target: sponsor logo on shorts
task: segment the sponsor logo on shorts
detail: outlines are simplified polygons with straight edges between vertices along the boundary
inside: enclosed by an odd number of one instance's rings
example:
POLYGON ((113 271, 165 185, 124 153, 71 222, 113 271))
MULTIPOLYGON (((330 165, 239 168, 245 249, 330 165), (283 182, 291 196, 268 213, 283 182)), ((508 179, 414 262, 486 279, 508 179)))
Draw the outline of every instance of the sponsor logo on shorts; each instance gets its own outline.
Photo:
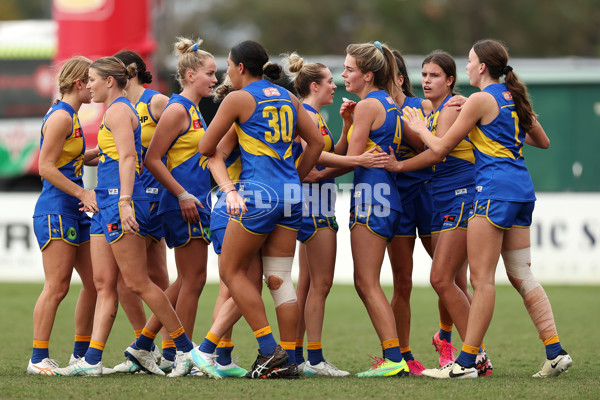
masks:
POLYGON ((146 188, 146 193, 151 194, 158 194, 159 192, 158 188, 155 188, 150 187, 146 188))
POLYGON ((110 223, 106 225, 107 229, 107 232, 112 235, 116 234, 119 229, 119 227, 118 223, 110 223))
POLYGON ((445 215, 444 218, 444 222, 449 222, 454 223, 456 221, 457 217, 456 215, 445 215))
POLYGON ((118 195, 119 193, 119 189, 117 188, 110 188, 112 189, 108 189, 108 194, 111 195, 118 195))
POLYGON ((467 190, 466 188, 462 188, 460 189, 456 189, 455 191, 455 195, 458 195, 467 194, 467 190))
POLYGON ((476 186, 476 191, 478 192, 482 192, 483 188, 483 186, 479 185, 480 186, 476 186))
POLYGON ((74 227, 70 227, 67 231, 67 238, 71 240, 75 240, 77 237, 77 232, 75 228, 74 227))

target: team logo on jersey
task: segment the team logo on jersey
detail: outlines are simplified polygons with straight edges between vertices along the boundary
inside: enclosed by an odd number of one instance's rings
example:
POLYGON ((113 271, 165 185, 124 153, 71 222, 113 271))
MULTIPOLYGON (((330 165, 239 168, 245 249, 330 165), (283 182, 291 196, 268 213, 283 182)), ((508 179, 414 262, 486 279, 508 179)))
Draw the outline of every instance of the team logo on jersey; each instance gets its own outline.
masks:
POLYGON ((279 96, 281 95, 278 89, 273 87, 269 87, 271 88, 267 88, 263 89, 263 92, 265 96, 270 97, 275 96, 279 96))
POLYGON ((324 126, 323 126, 320 128, 322 136, 328 136, 328 131, 326 127, 324 126))
POLYGON ((198 129, 202 128, 202 124, 200 120, 198 119, 194 120, 193 121, 193 125, 194 129, 198 129))
POLYGON ((502 94, 505 100, 509 101, 512 100, 512 96, 510 92, 508 91, 504 92, 502 94))
POLYGON ((81 136, 81 130, 80 128, 76 128, 74 131, 74 137, 76 138, 80 138, 81 136))
POLYGON ((118 223, 110 223, 106 225, 107 229, 108 232, 110 233, 118 230, 119 228, 118 223))
POLYGON ((387 98, 386 96, 386 99, 390 105, 395 105, 395 103, 392 97, 388 96, 387 98))

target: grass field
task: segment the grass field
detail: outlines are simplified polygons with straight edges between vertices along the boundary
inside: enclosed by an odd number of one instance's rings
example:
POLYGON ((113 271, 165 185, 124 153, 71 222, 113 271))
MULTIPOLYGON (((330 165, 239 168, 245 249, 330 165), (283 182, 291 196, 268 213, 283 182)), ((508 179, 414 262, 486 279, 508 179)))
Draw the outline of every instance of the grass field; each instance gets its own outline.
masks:
MULTIPOLYGON (((530 376, 538 370, 545 357, 544 349, 516 291, 510 287, 498 287, 495 315, 485 340, 495 370, 491 377, 462 381, 438 381, 422 378, 379 378, 375 379, 304 377, 297 381, 254 381, 243 379, 233 379, 216 381, 193 377, 174 379, 143 375, 114 375, 97 378, 63 378, 26 375, 25 370, 31 354, 32 330, 32 311, 42 284, 0 283, 0 301, 2 305, 0 323, 0 399, 61 399, 250 398, 264 399, 383 398, 445 399, 450 398, 533 398, 550 399, 581 398, 600 399, 600 364, 595 339, 600 331, 600 288, 592 286, 572 287, 547 286, 546 290, 551 300, 562 344, 572 356, 574 364, 571 370, 555 379, 535 380, 530 376)), ((323 339, 325 357, 341 368, 355 373, 369 368, 367 354, 380 355, 380 346, 367 314, 352 286, 339 285, 333 288, 328 301, 323 339)), ((413 292, 411 344, 414 355, 428 367, 436 366, 436 354, 430 341, 438 326, 435 292, 429 288, 415 288, 413 292)), ((50 356, 65 365, 72 350, 74 306, 79 287, 75 285, 59 309, 50 344, 50 356)), ((122 361, 122 351, 132 340, 133 333, 121 309, 106 347, 103 360, 105 366, 112 366, 122 361)), ((239 357, 239 364, 248 368, 256 357, 256 343, 246 323, 241 320, 234 333, 235 357, 239 357)), ((208 284, 201 298, 194 338, 199 343, 209 327, 217 286, 208 284)), ((460 348, 458 334, 454 331, 455 345, 460 348)), ((270 312, 269 321, 276 326, 274 315, 270 312)), ((267 309, 272 309, 272 301, 266 298, 267 309)))

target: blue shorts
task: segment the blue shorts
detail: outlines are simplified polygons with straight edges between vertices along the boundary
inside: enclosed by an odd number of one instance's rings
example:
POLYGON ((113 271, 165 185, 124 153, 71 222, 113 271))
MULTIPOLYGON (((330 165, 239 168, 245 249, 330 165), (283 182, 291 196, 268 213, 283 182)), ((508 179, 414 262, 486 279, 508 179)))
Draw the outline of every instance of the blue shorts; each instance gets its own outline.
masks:
POLYGON ((220 203, 218 200, 215 205, 211 214, 210 221, 210 231, 211 235, 210 237, 214 250, 216 254, 221 254, 221 249, 226 228, 230 217, 227 213, 225 203, 220 203))
POLYGON ((239 217, 232 217, 230 218, 237 221, 249 232, 255 234, 266 234, 271 232, 277 225, 291 230, 299 230, 302 219, 302 203, 285 203, 281 202, 275 203, 264 203, 259 207, 255 207, 252 200, 250 199, 245 203, 248 211, 239 217))
MULTIPOLYGON (((104 236, 109 244, 115 242, 123 236, 121 222, 119 204, 115 203, 103 208, 100 208, 99 212, 92 217, 91 236, 104 236)), ((139 226, 139 230, 136 234, 141 237, 146 237, 148 228, 148 224, 150 212, 150 205, 148 200, 135 200, 131 203, 134 216, 139 226)))
POLYGON ((403 211, 400 217, 400 221, 397 232, 395 232, 395 237, 416 237, 417 230, 420 237, 426 237, 431 236, 431 225, 433 210, 433 205, 431 189, 431 181, 420 183, 415 189, 416 193, 410 200, 401 202, 403 211))
POLYGON ((203 212, 199 212, 200 219, 197 223, 193 224, 183 219, 182 214, 180 210, 172 210, 164 213, 160 215, 165 236, 166 245, 170 248, 174 248, 186 246, 192 239, 202 239, 206 244, 210 244, 211 233, 210 228, 210 216, 203 212))
POLYGON ((302 220, 301 226, 298 232, 297 240, 303 243, 310 241, 319 230, 326 229, 330 229, 334 232, 338 232, 338 225, 336 220, 334 216, 329 217, 321 215, 311 216, 303 217, 302 220))
POLYGON ((439 210, 437 209, 433 212, 431 226, 432 233, 440 233, 458 228, 463 229, 467 229, 469 217, 469 210, 473 207, 473 202, 465 202, 463 198, 457 197, 452 201, 443 209, 439 210))
POLYGON ((51 240, 62 240, 71 245, 77 246, 90 240, 90 232, 91 218, 87 217, 83 219, 77 219, 54 214, 39 216, 33 218, 33 222, 34 232, 41 250, 43 250, 49 244, 51 240))
POLYGON ((351 231, 356 225, 362 225, 368 228, 372 233, 385 239, 389 242, 393 239, 394 233, 398 231, 398 226, 400 222, 401 213, 390 208, 374 205, 363 204, 353 208, 350 213, 350 217, 349 226, 351 231))
POLYGON ((150 216, 148 230, 148 236, 155 242, 160 242, 161 239, 165 237, 164 231, 163 229, 161 217, 157 214, 158 210, 159 202, 150 202, 150 216))
POLYGON ((221 253, 222 246, 226 228, 218 228, 218 229, 210 231, 211 235, 210 239, 214 250, 217 255, 220 255, 221 253))
POLYGON ((474 206, 469 215, 469 219, 476 215, 485 217, 491 224, 501 229, 522 228, 527 228, 531 226, 532 220, 532 214, 535 206, 535 202, 516 202, 485 199, 480 199, 475 202, 474 206))

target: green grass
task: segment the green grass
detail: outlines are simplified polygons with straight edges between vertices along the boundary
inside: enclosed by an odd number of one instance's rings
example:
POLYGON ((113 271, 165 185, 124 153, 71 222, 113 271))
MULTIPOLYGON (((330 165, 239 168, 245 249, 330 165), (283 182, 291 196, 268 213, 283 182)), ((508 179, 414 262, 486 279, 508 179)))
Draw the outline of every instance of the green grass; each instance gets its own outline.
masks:
MULTIPOLYGON (((575 361, 571 370, 555 379, 535 380, 530 376, 537 371, 545 357, 544 349, 516 291, 510 287, 498 287, 495 315, 485 340, 494 368, 492 377, 463 381, 438 381, 420 378, 379 378, 375 379, 304 377, 297 381, 252 381, 244 379, 233 379, 217 381, 190 377, 175 379, 143 375, 115 375, 98 378, 63 378, 26 375, 25 371, 31 352, 33 308, 42 284, 0 283, 0 301, 2 305, 0 325, 0 399, 24 398, 29 399, 67 399, 240 398, 314 399, 329 398, 396 398, 435 399, 458 398, 533 398, 552 399, 575 398, 600 399, 600 366, 595 340, 600 329, 598 309, 600 305, 600 288, 591 286, 566 287, 548 286, 546 290, 551 300, 562 343, 575 361)), ((380 346, 367 314, 352 286, 338 285, 333 288, 328 300, 323 339, 326 358, 338 366, 354 373, 367 369, 368 354, 380 355, 380 346)), ((435 292, 429 288, 414 288, 412 303, 412 353, 429 368, 435 366, 436 355, 430 342, 438 324, 435 292)), ((72 350, 74 306, 79 287, 75 285, 59 309, 50 344, 51 356, 65 365, 72 350)), ((112 366, 122 361, 122 352, 132 339, 133 333, 121 309, 106 347, 103 361, 106 366, 112 366)), ((248 367, 256 356, 256 343, 247 324, 241 320, 234 333, 235 357, 239 357, 239 364, 248 367)), ((194 338, 199 343, 209 327, 217 285, 207 285, 200 302, 194 338)), ((266 308, 272 311, 272 301, 266 297, 266 308)), ((276 326, 276 319, 271 311, 268 319, 276 326)), ((458 335, 455 330, 455 345, 459 347, 458 335)))

